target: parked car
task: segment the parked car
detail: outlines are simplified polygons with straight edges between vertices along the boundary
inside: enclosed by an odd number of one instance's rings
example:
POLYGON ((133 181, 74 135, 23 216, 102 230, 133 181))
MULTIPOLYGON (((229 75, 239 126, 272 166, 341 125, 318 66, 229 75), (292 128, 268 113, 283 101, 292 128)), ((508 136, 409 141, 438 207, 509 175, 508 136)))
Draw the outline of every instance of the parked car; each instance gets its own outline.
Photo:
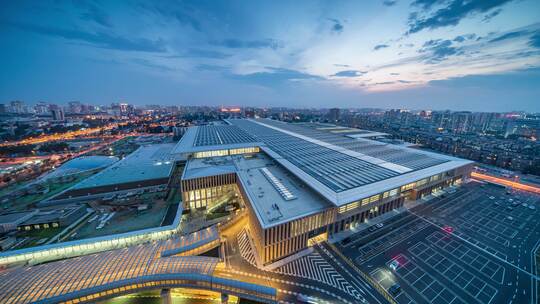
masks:
POLYGON ((401 290, 400 284, 396 283, 392 285, 388 290, 389 293, 393 296, 397 296, 401 290))
POLYGON ((393 260, 389 265, 389 268, 393 270, 394 271, 396 271, 399 266, 399 262, 397 260, 393 260))

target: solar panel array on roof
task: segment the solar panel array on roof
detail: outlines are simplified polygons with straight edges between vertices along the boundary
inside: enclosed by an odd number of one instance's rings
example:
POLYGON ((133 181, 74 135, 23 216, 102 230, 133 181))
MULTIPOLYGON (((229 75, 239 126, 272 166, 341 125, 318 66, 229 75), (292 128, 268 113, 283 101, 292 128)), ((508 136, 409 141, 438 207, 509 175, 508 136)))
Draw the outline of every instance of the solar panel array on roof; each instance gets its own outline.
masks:
POLYGON ((384 143, 370 140, 360 139, 355 139, 345 136, 315 129, 320 126, 313 123, 311 127, 309 124, 291 124, 265 119, 260 121, 263 123, 274 126, 322 141, 373 157, 409 168, 415 170, 419 170, 441 164, 447 162, 447 160, 437 158, 424 154, 400 148, 384 143))
POLYGON ((245 131, 250 133, 251 135, 287 160, 314 178, 334 191, 339 192, 375 182, 399 175, 399 173, 393 171, 346 154, 336 151, 279 131, 269 128, 248 120, 231 120, 232 123, 245 131))
POLYGON ((235 126, 226 125, 222 125, 218 126, 209 125, 207 126, 201 126, 198 128, 194 146, 207 146, 229 144, 246 143, 255 141, 252 136, 235 126))

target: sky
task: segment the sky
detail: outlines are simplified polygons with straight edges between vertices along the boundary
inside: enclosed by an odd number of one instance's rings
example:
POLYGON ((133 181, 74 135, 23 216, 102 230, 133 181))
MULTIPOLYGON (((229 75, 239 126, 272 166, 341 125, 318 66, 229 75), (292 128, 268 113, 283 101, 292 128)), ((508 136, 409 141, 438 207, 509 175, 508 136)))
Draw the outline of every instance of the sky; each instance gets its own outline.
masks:
POLYGON ((107 104, 120 101, 136 104, 199 105, 322 108, 328 107, 435 109, 486 111, 540 111, 540 0, 404 0, 328 1, 246 1, 118 1, 16 1, 0 0, 0 104, 19 99, 33 104, 38 101, 63 103, 74 100, 95 104, 107 104))

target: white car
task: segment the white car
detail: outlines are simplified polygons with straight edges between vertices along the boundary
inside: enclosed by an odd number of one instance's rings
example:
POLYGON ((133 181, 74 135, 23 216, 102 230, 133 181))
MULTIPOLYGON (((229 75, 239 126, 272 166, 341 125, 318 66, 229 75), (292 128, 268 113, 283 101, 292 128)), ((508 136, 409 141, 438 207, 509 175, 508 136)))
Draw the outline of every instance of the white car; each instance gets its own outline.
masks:
POLYGON ((315 298, 301 294, 298 294, 297 296, 297 300, 303 303, 307 303, 314 304, 318 303, 318 302, 315 298))
POLYGON ((381 228, 385 225, 383 223, 379 223, 375 225, 377 228, 381 228))
POLYGON ((389 268, 393 270, 394 271, 396 271, 399 266, 399 262, 397 260, 393 260, 389 265, 389 268))

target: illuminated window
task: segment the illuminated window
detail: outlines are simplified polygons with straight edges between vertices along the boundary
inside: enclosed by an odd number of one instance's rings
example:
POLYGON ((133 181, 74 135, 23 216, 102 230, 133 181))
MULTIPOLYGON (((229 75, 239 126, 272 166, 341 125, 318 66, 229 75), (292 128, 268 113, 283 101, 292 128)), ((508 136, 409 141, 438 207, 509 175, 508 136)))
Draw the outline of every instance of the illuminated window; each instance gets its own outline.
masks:
POLYGON ((423 179, 416 182, 416 186, 421 186, 427 183, 428 181, 427 177, 426 179, 423 179))
POLYGON ((203 158, 214 157, 225 156, 229 155, 229 154, 228 150, 211 150, 213 151, 208 151, 198 152, 194 153, 193 156, 195 158, 203 158))
POLYGON ((259 148, 257 147, 245 147, 247 148, 230 149, 229 152, 230 155, 244 154, 251 153, 257 153, 259 152, 259 148))
POLYGON ((415 182, 408 184, 401 187, 401 191, 403 191, 401 192, 409 190, 414 188, 416 184, 415 182))
POLYGON ((351 203, 350 203, 346 205, 340 207, 338 212, 340 213, 344 213, 355 209, 359 207, 360 207, 360 201, 356 201, 351 203))
POLYGON ((368 204, 369 204, 369 198, 364 198, 362 201, 361 205, 364 206, 368 204))

